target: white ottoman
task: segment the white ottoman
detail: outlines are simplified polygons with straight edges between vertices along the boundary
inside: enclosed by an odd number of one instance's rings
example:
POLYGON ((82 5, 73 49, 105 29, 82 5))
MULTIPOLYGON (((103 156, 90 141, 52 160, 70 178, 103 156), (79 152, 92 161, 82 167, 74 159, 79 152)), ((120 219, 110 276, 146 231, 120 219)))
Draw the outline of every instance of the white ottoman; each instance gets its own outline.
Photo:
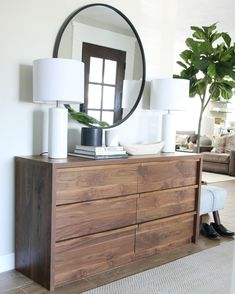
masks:
POLYGON ((207 213, 217 211, 224 208, 225 202, 227 195, 227 191, 224 189, 216 186, 208 185, 202 185, 201 188, 200 210, 200 215, 207 214, 207 213))

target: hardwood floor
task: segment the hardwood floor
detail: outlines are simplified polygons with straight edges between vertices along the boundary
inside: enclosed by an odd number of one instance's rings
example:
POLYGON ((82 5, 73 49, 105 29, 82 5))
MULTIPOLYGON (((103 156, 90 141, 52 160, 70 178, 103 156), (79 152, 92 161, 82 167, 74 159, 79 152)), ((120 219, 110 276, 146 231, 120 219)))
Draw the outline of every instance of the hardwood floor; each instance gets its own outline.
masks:
MULTIPOLYGON (((105 273, 98 274, 90 278, 78 281, 75 283, 61 287, 50 293, 54 293, 78 294, 90 289, 98 287, 112 281, 114 281, 122 278, 169 262, 177 259, 218 245, 224 242, 229 242, 233 240, 227 238, 223 238, 219 241, 212 241, 200 235, 198 243, 184 246, 168 253, 154 256, 144 260, 135 262, 126 266, 120 267, 105 273)), ((40 294, 49 293, 49 291, 40 286, 21 274, 13 270, 0 274, 0 293, 15 294, 31 293, 40 294)), ((214 185, 225 188, 228 192, 228 197, 225 208, 220 213, 221 222, 229 229, 235 231, 235 180, 231 181, 219 182, 214 185)), ((209 222, 213 220, 212 216, 210 215, 203 218, 203 221, 209 222)))

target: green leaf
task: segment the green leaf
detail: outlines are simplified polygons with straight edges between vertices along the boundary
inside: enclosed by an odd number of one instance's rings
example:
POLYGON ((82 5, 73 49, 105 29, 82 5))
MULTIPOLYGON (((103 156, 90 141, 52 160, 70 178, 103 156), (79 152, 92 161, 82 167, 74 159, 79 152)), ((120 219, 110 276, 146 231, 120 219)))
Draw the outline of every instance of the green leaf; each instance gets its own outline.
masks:
POLYGON ((211 43, 207 41, 205 41, 198 44, 198 46, 199 54, 201 55, 205 55, 205 56, 212 53, 213 52, 213 48, 211 43))
POLYGON ((178 64, 184 68, 185 69, 187 69, 187 67, 183 62, 179 61, 177 61, 177 65, 178 64))
POLYGON ((196 53, 198 52, 199 47, 199 43, 193 39, 191 38, 187 38, 185 42, 188 47, 196 53))
POLYGON ((231 37, 226 33, 222 33, 222 37, 224 40, 227 46, 230 47, 231 41, 231 37))
POLYGON ((196 94, 198 94, 198 89, 197 84, 196 86, 198 80, 197 80, 195 76, 191 78, 190 81, 190 88, 189 97, 195 97, 196 94))
POLYGON ((218 45, 217 46, 214 50, 214 55, 216 55, 219 60, 220 60, 222 53, 226 50, 225 43, 223 42, 218 45))
POLYGON ((216 69, 218 77, 218 78, 223 79, 225 77, 231 77, 231 79, 235 79, 235 74, 233 68, 230 63, 228 63, 218 62, 216 65, 216 69))
POLYGON ((195 63, 195 68, 202 71, 207 70, 207 69, 211 62, 205 58, 204 57, 196 62, 195 63))
POLYGON ((183 78, 179 75, 173 74, 173 78, 176 78, 181 79, 183 78))
POLYGON ((232 98, 233 94, 232 90, 229 90, 221 89, 221 96, 226 100, 228 100, 232 98))
POLYGON ((234 81, 230 81, 224 80, 223 83, 228 85, 232 88, 235 88, 235 82, 234 81))
POLYGON ((230 77, 234 80, 235 80, 235 72, 232 72, 232 70, 229 74, 230 77))
POLYGON ((208 38, 209 38, 213 31, 216 29, 217 23, 215 23, 210 26, 204 26, 202 27, 207 37, 208 38))
POLYGON ((211 77, 211 78, 215 76, 216 74, 216 65, 213 63, 209 65, 207 71, 207 75, 211 77))
POLYGON ((220 83, 220 87, 228 91, 232 90, 233 88, 230 84, 226 83, 223 82, 225 81, 221 81, 220 83))
POLYGON ((200 95, 204 95, 206 90, 206 83, 204 79, 199 79, 195 84, 196 87, 197 85, 197 91, 200 95))
POLYGON ((223 54, 221 57, 221 61, 223 62, 226 62, 230 60, 232 56, 231 55, 230 53, 225 53, 227 54, 223 54))
POLYGON ((215 33, 211 35, 210 40, 211 44, 221 37, 222 35, 222 33, 215 33))
POLYGON ((196 31, 193 33, 193 37, 200 40, 202 39, 205 40, 206 38, 205 31, 204 33, 203 29, 200 28, 195 26, 191 26, 191 28, 190 26, 191 30, 196 31))
POLYGON ((194 68, 196 67, 191 66, 186 69, 182 70, 180 74, 182 78, 190 79, 198 73, 198 70, 194 68))
POLYGON ((88 126, 92 126, 107 127, 109 126, 109 124, 103 121, 99 121, 96 119, 92 117, 87 114, 82 112, 78 112, 73 109, 70 105, 66 105, 64 106, 68 109, 69 115, 70 117, 79 122, 88 126))
POLYGON ((195 97, 197 93, 197 91, 196 87, 190 87, 189 96, 190 97, 195 97))
POLYGON ((190 50, 184 50, 180 55, 181 59, 182 58, 187 64, 188 62, 191 58, 192 54, 192 51, 190 50))
POLYGON ((219 98, 220 94, 220 89, 217 83, 212 83, 209 89, 209 93, 211 94, 211 99, 213 100, 217 100, 219 98))

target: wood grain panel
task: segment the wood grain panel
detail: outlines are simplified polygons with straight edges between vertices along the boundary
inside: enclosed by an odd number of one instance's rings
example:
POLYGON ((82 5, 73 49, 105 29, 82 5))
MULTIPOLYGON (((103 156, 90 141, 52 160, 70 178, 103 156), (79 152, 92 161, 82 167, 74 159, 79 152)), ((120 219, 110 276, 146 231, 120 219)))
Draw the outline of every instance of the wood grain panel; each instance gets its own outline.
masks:
POLYGON ((57 204, 62 204, 100 199, 117 196, 133 194, 137 193, 137 174, 138 164, 127 164, 125 165, 95 166, 96 167, 58 169, 57 172, 56 182, 57 190, 57 204))
POLYGON ((52 170, 47 164, 43 164, 39 162, 27 161, 16 159, 16 203, 15 208, 16 212, 15 227, 15 269, 47 288, 53 288, 53 275, 51 275, 51 264, 52 224, 52 183, 51 179, 52 175, 52 170))
POLYGON ((135 224, 136 222, 136 213, 137 199, 138 195, 133 195, 126 197, 109 199, 80 203, 58 206, 56 209, 56 240, 62 240, 74 237, 82 236, 94 233, 135 224))
POLYGON ((194 217, 194 213, 188 213, 182 215, 170 217, 165 219, 162 219, 141 224, 138 227, 136 237, 136 253, 135 251, 137 257, 151 255, 172 248, 176 247, 183 244, 190 243, 192 239, 193 235, 194 217))
POLYGON ((146 163, 142 164, 139 168, 138 188, 138 192, 145 192, 157 190, 162 190, 166 189, 186 186, 199 184, 197 175, 198 176, 200 168, 200 160, 196 159, 186 159, 172 160, 168 159, 170 160, 166 162, 152 163, 146 163))
POLYGON ((131 262, 134 258, 134 244, 136 225, 128 228, 116 230, 108 232, 96 234, 67 241, 63 241, 56 244, 55 249, 56 252, 55 257, 55 282, 57 286, 78 279, 87 277, 99 272, 100 272, 131 262))
POLYGON ((141 194, 139 199, 137 201, 137 222, 143 222, 160 218, 175 215, 186 212, 193 211, 195 210, 195 203, 197 192, 198 191, 197 186, 186 188, 178 188, 170 190, 157 191, 145 193, 141 194))

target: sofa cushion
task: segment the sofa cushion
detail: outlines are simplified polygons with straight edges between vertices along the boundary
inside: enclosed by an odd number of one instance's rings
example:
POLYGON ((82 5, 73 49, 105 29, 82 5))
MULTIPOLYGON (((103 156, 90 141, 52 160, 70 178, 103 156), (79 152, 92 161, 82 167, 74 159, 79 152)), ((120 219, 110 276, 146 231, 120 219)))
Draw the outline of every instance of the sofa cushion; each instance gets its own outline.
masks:
POLYGON ((215 173, 228 174, 229 172, 229 164, 225 163, 212 162, 208 161, 203 161, 203 171, 213 172, 215 173))
POLYGON ((229 152, 233 149, 235 149, 235 134, 230 134, 232 135, 228 135, 226 136, 225 145, 225 151, 223 152, 229 153, 231 153, 229 152))
POLYGON ((229 163, 229 157, 230 157, 228 153, 220 153, 206 152, 201 153, 203 154, 203 161, 206 161, 220 163, 229 163))
POLYGON ((189 135, 183 134, 176 134, 176 145, 180 145, 187 144, 187 142, 189 135))
POLYGON ((220 137, 216 137, 214 143, 214 147, 212 151, 212 152, 219 153, 223 153, 225 152, 226 138, 228 136, 218 136, 220 137))

